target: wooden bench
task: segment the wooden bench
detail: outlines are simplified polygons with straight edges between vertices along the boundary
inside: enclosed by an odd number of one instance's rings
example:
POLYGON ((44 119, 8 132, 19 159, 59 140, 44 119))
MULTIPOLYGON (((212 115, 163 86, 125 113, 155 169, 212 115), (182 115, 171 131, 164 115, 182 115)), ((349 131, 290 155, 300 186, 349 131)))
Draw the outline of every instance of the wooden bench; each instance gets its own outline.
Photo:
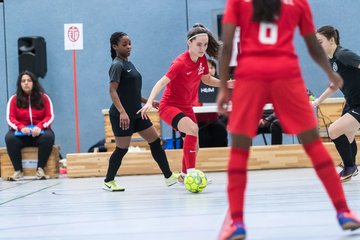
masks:
MULTIPOLYGON (((257 170, 262 169, 304 168, 312 166, 310 161, 300 144, 291 144, 287 145, 263 146, 255 146, 251 148, 249 164, 249 169, 257 170)), ((67 165, 68 177, 104 177, 107 171, 109 158, 111 154, 109 151, 104 153, 83 153, 67 154, 67 165)), ((156 163, 153 159, 149 150, 138 152, 128 152, 125 156, 118 174, 122 175, 157 174, 161 173, 156 163)), ((197 157, 197 168, 206 172, 226 171, 227 167, 228 157, 230 148, 225 147, 221 148, 201 148, 197 157)), ((182 149, 178 150, 165 150, 172 170, 175 171, 180 171, 182 162, 182 149)), ((325 143, 326 148, 328 149, 333 157, 336 164, 341 162, 340 158, 333 143, 325 143)))
MULTIPOLYGON (((26 147, 22 149, 22 161, 24 173, 24 176, 35 176, 37 164, 38 152, 38 147, 26 147)), ((44 170, 46 174, 50 176, 50 178, 54 178, 58 177, 59 173, 59 161, 60 159, 59 154, 60 148, 58 145, 54 145, 50 156, 46 166, 44 170)), ((4 181, 14 174, 14 169, 11 161, 8 155, 5 147, 1 147, 0 150, 1 173, 1 177, 4 181)))
MULTIPOLYGON (((102 112, 104 119, 105 142, 105 148, 106 146, 108 152, 112 152, 115 148, 115 137, 114 137, 109 117, 109 109, 103 109, 102 112)), ((153 108, 147 114, 151 121, 152 121, 153 125, 157 131, 160 135, 161 137, 161 124, 160 117, 157 110, 153 108)), ((142 148, 149 149, 149 145, 138 133, 134 133, 132 137, 132 142, 131 140, 130 146, 138 147, 142 148)))

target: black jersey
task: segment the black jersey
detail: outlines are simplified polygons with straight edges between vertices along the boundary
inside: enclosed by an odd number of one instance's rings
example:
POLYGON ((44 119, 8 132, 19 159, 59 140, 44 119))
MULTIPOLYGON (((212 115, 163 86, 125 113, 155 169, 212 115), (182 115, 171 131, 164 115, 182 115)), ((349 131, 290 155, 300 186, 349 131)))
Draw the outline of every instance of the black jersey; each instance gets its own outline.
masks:
POLYGON ((338 46, 335 52, 333 57, 330 61, 333 70, 339 73, 343 79, 344 83, 343 87, 340 89, 344 95, 347 103, 351 108, 358 107, 360 106, 360 70, 358 67, 360 64, 360 56, 349 50, 338 46))
MULTIPOLYGON (((109 72, 110 81, 113 81, 119 83, 117 93, 122 104, 126 112, 130 118, 138 117, 141 115, 136 115, 136 113, 141 107, 141 97, 142 77, 133 64, 129 61, 124 60, 120 58, 116 57, 113 61, 111 66, 109 72)), ((109 114, 119 116, 119 112, 113 103, 109 109, 109 114)))

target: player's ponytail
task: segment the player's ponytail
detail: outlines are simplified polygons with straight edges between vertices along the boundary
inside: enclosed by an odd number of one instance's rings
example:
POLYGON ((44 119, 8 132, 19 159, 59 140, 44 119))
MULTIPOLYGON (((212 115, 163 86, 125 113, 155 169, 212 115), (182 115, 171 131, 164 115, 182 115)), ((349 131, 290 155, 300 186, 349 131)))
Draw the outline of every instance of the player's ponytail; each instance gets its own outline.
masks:
POLYGON ((114 60, 116 56, 116 53, 112 46, 113 45, 115 44, 116 45, 121 38, 125 36, 127 36, 127 34, 123 32, 116 32, 112 34, 110 38, 110 46, 111 56, 112 60, 114 60))
POLYGON ((317 34, 318 33, 322 35, 328 40, 332 39, 333 37, 336 45, 340 45, 340 38, 339 31, 332 26, 328 25, 321 27, 317 30, 317 34))
POLYGON ((274 22, 278 17, 280 13, 281 7, 281 0, 252 0, 253 10, 252 20, 256 22, 274 22))
POLYGON ((199 23, 198 23, 193 26, 193 28, 188 32, 187 37, 187 38, 189 41, 193 41, 196 37, 197 35, 202 34, 207 34, 208 36, 208 47, 206 51, 207 54, 211 57, 217 58, 219 52, 220 46, 219 42, 218 42, 210 31, 203 25, 199 23))

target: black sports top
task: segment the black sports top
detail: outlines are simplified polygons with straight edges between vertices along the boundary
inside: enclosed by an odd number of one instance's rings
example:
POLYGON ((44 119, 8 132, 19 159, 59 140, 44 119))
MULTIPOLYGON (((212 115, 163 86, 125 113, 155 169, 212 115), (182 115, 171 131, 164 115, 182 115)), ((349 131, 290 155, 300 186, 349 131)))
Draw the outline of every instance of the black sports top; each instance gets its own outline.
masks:
MULTIPOLYGON (((110 81, 113 81, 119 83, 119 85, 117 89, 117 93, 122 104, 126 112, 130 118, 141 117, 135 113, 141 108, 141 97, 142 77, 133 64, 129 61, 124 60, 118 57, 116 57, 113 61, 111 66, 109 72, 110 81)), ((109 109, 109 114, 119 116, 119 112, 113 103, 109 109)))
POLYGON ((333 71, 338 72, 344 80, 344 86, 340 89, 344 95, 346 101, 350 108, 359 107, 360 105, 360 71, 359 67, 360 63, 360 56, 349 50, 338 46, 336 50, 332 59, 330 59, 330 63, 332 67, 333 71))

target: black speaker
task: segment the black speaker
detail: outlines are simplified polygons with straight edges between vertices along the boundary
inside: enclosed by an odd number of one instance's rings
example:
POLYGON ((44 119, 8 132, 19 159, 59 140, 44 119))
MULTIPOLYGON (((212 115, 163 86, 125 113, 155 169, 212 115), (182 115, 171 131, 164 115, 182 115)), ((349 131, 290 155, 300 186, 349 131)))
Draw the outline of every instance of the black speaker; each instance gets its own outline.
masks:
POLYGON ((29 37, 20 37, 18 40, 18 50, 19 68, 19 72, 25 71, 25 70, 29 71, 33 73, 38 77, 44 78, 46 74, 47 70, 46 44, 45 39, 40 36, 31 36, 29 37))

